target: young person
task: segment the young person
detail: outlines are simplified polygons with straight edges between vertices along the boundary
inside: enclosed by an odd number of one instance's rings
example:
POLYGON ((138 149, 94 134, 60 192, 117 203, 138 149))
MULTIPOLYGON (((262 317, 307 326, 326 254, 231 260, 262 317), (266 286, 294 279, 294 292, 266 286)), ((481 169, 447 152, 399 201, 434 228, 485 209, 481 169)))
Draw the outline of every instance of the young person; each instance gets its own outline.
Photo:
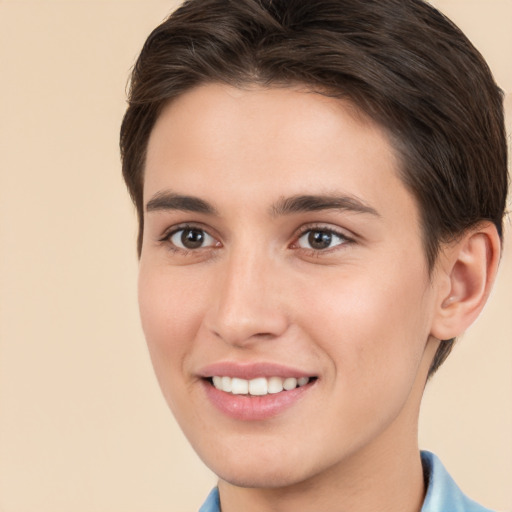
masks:
POLYGON ((457 27, 424 1, 410 0, 189 0, 150 34, 133 70, 128 108, 121 128, 122 171, 138 212, 140 269, 139 298, 142 322, 156 374, 170 408, 197 453, 220 479, 203 506, 202 512, 267 511, 485 511, 463 495, 434 454, 419 452, 417 438, 418 413, 425 383, 449 354, 455 339, 473 322, 487 300, 498 266, 507 189, 507 158, 501 93, 482 57, 457 27))

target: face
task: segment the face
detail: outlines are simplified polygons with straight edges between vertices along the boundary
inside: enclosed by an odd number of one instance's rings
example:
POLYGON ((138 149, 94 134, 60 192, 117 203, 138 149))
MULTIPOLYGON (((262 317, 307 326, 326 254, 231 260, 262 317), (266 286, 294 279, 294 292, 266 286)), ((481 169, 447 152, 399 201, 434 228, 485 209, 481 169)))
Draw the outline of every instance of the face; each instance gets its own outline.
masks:
POLYGON ((166 107, 155 125, 149 141, 144 187, 145 227, 140 265, 139 300, 143 327, 161 389, 180 426, 202 459, 221 479, 241 486, 280 487, 340 473, 377 455, 415 442, 418 407, 433 350, 430 332, 436 301, 435 278, 430 281, 423 249, 417 205, 398 177, 399 163, 383 131, 342 101, 298 89, 232 88, 211 83, 188 92, 166 107))

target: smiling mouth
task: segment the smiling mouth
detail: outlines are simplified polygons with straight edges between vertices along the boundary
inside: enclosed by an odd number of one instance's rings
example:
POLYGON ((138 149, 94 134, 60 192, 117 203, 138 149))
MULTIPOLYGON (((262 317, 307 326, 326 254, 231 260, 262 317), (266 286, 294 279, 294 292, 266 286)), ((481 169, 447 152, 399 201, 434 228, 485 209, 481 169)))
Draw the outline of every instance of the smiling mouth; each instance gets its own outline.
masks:
POLYGON ((235 377, 223 376, 213 376, 207 380, 218 390, 234 395, 257 396, 265 396, 271 394, 276 394, 292 390, 296 388, 305 386, 316 379, 316 377, 301 377, 297 378, 291 377, 286 378, 276 377, 260 377, 249 380, 235 377))

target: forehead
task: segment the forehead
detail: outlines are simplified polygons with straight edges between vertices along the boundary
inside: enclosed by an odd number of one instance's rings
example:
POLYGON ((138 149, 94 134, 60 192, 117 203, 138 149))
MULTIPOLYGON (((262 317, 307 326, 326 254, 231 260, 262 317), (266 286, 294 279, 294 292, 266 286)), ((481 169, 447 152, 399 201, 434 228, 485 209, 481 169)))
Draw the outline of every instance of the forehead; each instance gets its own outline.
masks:
POLYGON ((209 84, 192 89, 167 105, 156 122, 148 143, 144 192, 145 202, 154 194, 168 188, 180 193, 190 193, 192 189, 195 195, 208 196, 235 192, 242 205, 257 198, 271 201, 278 197, 310 192, 325 193, 333 191, 355 196, 377 205, 383 201, 393 208, 396 199, 402 197, 415 215, 415 204, 397 175, 400 163, 385 131, 348 102, 298 88, 270 88, 254 87, 241 89, 219 84, 209 84))

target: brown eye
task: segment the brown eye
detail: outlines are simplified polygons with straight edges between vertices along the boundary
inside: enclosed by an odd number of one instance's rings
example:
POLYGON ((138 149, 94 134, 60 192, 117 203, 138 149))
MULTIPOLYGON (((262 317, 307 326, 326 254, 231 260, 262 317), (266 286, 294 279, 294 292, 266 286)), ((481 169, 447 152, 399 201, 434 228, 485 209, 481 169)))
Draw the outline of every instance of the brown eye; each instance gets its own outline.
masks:
POLYGON ((298 240, 298 246, 305 249, 324 250, 346 243, 347 239, 341 235, 329 230, 322 230, 318 229, 316 230, 309 230, 302 235, 298 240))
POLYGON ((207 247, 215 246, 215 239, 202 229, 194 228, 183 228, 174 232, 170 238, 171 243, 179 248, 189 250, 197 249, 207 247))

